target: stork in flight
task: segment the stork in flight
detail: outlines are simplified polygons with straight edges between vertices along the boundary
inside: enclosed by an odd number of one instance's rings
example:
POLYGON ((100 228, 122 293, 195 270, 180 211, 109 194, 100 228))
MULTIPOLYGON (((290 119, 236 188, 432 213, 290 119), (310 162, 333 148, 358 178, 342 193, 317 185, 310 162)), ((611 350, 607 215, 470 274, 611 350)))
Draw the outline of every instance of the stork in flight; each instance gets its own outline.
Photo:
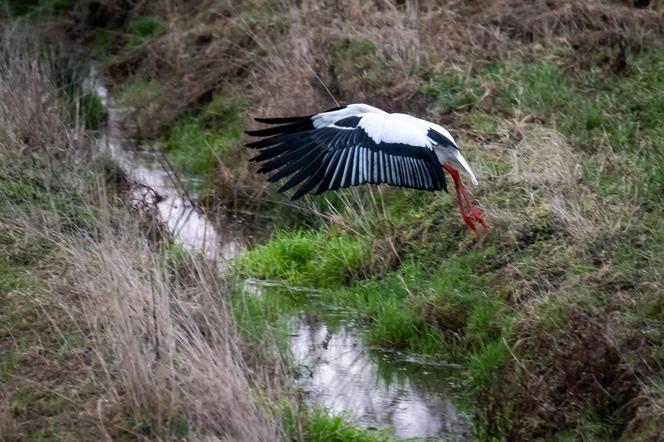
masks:
POLYGON ((389 113, 365 104, 350 104, 309 116, 278 118, 255 118, 259 122, 276 126, 247 132, 249 136, 264 137, 245 146, 261 150, 259 154, 250 160, 261 163, 260 173, 273 173, 267 180, 273 182, 290 177, 278 191, 283 192, 301 184, 291 198, 294 200, 315 189, 314 194, 367 183, 379 184, 384 183, 394 186, 432 191, 447 190, 444 170, 450 174, 455 184, 457 201, 463 220, 471 229, 476 230, 475 221, 488 228, 480 212, 474 205, 461 181, 459 170, 463 171, 474 185, 477 180, 450 133, 442 126, 401 113, 389 113))

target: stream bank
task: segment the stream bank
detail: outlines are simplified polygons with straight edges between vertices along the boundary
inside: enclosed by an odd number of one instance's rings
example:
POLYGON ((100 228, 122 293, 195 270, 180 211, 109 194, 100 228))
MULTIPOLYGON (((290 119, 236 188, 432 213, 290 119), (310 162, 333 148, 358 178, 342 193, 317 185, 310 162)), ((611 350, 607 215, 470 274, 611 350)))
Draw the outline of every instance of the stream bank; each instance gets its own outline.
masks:
MULTIPOLYGON (((460 404, 461 390, 455 378, 454 366, 426 361, 410 356, 367 347, 362 340, 362 327, 354 322, 351 313, 337 308, 325 308, 314 316, 303 309, 292 314, 290 324, 289 350, 298 366, 296 384, 300 386, 311 406, 326 408, 334 414, 343 414, 360 426, 372 429, 386 429, 399 438, 466 440, 469 430, 469 416, 460 404), (334 328, 326 322, 333 318, 334 328)), ((241 253, 243 244, 230 228, 226 231, 219 222, 211 222, 195 204, 196 194, 187 189, 195 188, 196 178, 177 176, 171 171, 157 143, 139 143, 130 135, 135 129, 130 109, 114 107, 107 90, 93 68, 87 87, 95 92, 107 109, 108 119, 105 131, 100 138, 102 145, 137 184, 156 192, 160 219, 177 243, 192 252, 200 252, 223 265, 241 253)), ((262 296, 259 289, 245 296, 262 296)), ((131 195, 139 201, 146 195, 131 195)))

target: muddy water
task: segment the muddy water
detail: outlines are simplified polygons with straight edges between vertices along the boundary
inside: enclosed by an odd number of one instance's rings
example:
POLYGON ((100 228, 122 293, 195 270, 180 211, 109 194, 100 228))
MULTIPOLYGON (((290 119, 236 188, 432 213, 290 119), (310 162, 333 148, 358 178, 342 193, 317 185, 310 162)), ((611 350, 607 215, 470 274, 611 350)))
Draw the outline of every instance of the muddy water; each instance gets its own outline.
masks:
MULTIPOLYGON (((328 408, 336 414, 343 414, 361 426, 368 428, 390 429, 395 437, 429 439, 466 440, 468 433, 468 415, 459 408, 457 397, 459 389, 454 380, 455 368, 441 364, 435 364, 410 357, 367 348, 360 337, 361 331, 349 314, 337 309, 314 317, 301 312, 291 319, 290 349, 299 368, 297 382, 305 392, 309 403, 328 408), (331 328, 324 318, 334 316, 335 329, 331 328)), ((158 206, 161 219, 179 244, 191 250, 203 252, 211 258, 229 260, 241 252, 240 244, 230 237, 224 237, 223 227, 218 229, 191 203, 197 195, 184 193, 183 188, 196 188, 194 178, 174 178, 165 166, 157 145, 139 144, 126 135, 132 131, 128 110, 113 106, 108 97, 108 92, 93 69, 87 87, 97 93, 108 110, 108 124, 101 141, 114 158, 134 180, 153 189, 159 195, 158 206)), ((261 296, 258 291, 252 296, 261 296)))

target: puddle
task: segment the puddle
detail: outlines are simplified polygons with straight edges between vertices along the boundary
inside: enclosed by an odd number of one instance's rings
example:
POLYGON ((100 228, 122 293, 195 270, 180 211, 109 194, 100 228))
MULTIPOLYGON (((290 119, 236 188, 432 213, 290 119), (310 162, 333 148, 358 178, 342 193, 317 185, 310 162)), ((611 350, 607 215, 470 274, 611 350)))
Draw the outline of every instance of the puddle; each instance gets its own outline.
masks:
MULTIPOLYGON (((345 324, 332 330, 325 321, 302 313, 293 317, 290 348, 301 369, 297 383, 303 388, 310 403, 326 407, 336 414, 344 414, 361 426, 368 428, 390 428, 396 437, 459 441, 467 439, 469 417, 458 406, 458 388, 454 382, 454 369, 448 366, 428 363, 368 348, 362 342, 359 329, 351 322, 347 311, 330 309, 327 316, 345 324)), ((107 108, 109 117, 106 130, 101 137, 102 146, 108 149, 119 164, 134 180, 154 190, 160 197, 157 203, 161 219, 179 244, 193 251, 202 252, 214 260, 228 260, 237 256, 242 249, 239 243, 224 236, 191 202, 197 198, 196 194, 187 194, 183 189, 195 188, 196 179, 183 177, 175 179, 165 166, 157 145, 138 145, 128 134, 133 133, 128 110, 114 107, 107 91, 96 72, 93 68, 90 77, 83 86, 96 93, 107 108)), ((261 288, 247 280, 247 285, 254 288, 247 296, 261 296, 261 288)), ((227 236, 234 235, 229 227, 227 236)), ((136 195, 137 200, 145 195, 136 195)))
POLYGON ((365 347, 355 327, 342 326, 337 330, 331 331, 326 323, 314 317, 301 314, 292 319, 293 334, 290 341, 290 348, 297 362, 302 365, 299 383, 304 389, 310 401, 323 406, 338 414, 345 414, 361 426, 368 428, 389 428, 397 438, 444 439, 450 441, 462 441, 468 438, 469 416, 458 407, 459 386, 454 382, 455 367, 438 364, 431 364, 365 347))

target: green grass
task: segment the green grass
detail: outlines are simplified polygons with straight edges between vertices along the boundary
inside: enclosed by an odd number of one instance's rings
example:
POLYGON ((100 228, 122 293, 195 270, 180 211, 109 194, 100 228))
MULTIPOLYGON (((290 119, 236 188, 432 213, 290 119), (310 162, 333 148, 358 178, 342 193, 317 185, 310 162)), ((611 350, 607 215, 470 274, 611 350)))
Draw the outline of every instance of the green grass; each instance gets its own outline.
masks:
POLYGON ((165 29, 165 25, 159 17, 151 16, 142 16, 133 20, 128 24, 127 29, 130 36, 130 45, 136 45, 156 35, 165 29))
MULTIPOLYGON (((664 47, 645 38, 641 48, 627 48, 627 69, 616 74, 610 67, 617 48, 605 46, 589 55, 545 42, 496 60, 468 60, 419 69, 411 78, 425 101, 420 113, 444 113, 471 165, 482 173, 482 186, 471 190, 493 218, 488 235, 479 237, 460 224, 452 196, 399 190, 385 193, 385 206, 359 215, 346 205, 348 192, 312 200, 321 211, 331 211, 328 201, 350 227, 347 231, 325 230, 316 219, 297 220, 275 233, 267 243, 248 252, 236 263, 241 275, 278 281, 279 288, 265 288, 259 297, 238 290, 229 299, 247 341, 262 343, 269 334, 283 353, 288 335, 287 318, 298 310, 313 310, 332 305, 345 311, 359 323, 371 344, 443 357, 464 363, 469 388, 487 408, 480 413, 483 436, 510 439, 513 426, 526 422, 543 438, 604 437, 629 415, 629 406, 604 412, 584 385, 578 391, 546 372, 546 365, 556 362, 555 352, 544 337, 563 349, 574 343, 577 315, 605 325, 629 370, 646 360, 659 369, 664 362, 663 303, 661 292, 664 173, 664 47), (558 436, 527 412, 552 399, 543 393, 520 411, 510 409, 511 403, 526 399, 531 379, 545 374, 554 391, 579 392, 573 403, 589 409, 582 416, 556 402, 541 419, 569 416, 558 436), (566 203, 579 210, 582 227, 565 224, 566 203), (548 182, 548 174, 573 175, 569 183, 548 182), (559 152, 561 162, 545 160, 559 152), (636 351, 631 342, 646 342, 636 351), (511 421, 510 412, 523 413, 511 421)), ((219 161, 235 168, 241 135, 250 101, 219 96, 169 127, 163 139, 168 158, 184 174, 212 176, 219 161)), ((327 40, 320 57, 342 99, 364 93, 369 97, 391 80, 391 62, 378 42, 361 36, 327 40)), ((272 12, 273 1, 261 9, 242 11, 239 21, 250 30, 259 25, 284 35, 283 7, 272 12)), ((156 37, 166 26, 156 17, 141 17, 126 27, 135 44, 156 37)), ((154 82, 126 87, 125 102, 150 103, 154 82)), ((335 436, 345 424, 327 416, 320 425, 335 436)), ((269 48, 250 49, 260 56, 269 53, 269 48)), ((360 192, 362 202, 369 203, 370 195, 360 192)), ((264 348, 250 343, 256 353, 264 348)))
POLYGON ((166 426, 155 417, 148 412, 137 410, 129 410, 124 419, 129 428, 127 428, 127 436, 134 436, 138 435, 143 437, 175 439, 181 440, 187 438, 190 434, 189 426, 186 420, 181 417, 176 416, 175 419, 171 420, 166 426))
POLYGON ((81 95, 78 99, 77 107, 79 115, 85 125, 85 128, 91 130, 97 130, 101 128, 105 121, 106 116, 106 112, 100 99, 96 94, 89 93, 81 95))
POLYGON ((101 56, 102 57, 107 55, 110 53, 113 43, 113 32, 107 29, 103 28, 95 28, 93 36, 91 45, 97 56, 101 56))
MULTIPOLYGON (((75 362, 90 344, 87 337, 78 331, 51 291, 49 284, 58 262, 53 243, 39 233, 16 226, 2 230, 0 237, 0 375, 6 395, 5 399, 14 420, 24 426, 26 440, 77 440, 76 428, 68 423, 48 422, 72 413, 84 401, 86 385, 85 381, 73 373, 75 362), (58 393, 60 386, 50 383, 62 373, 68 373, 66 381, 80 390, 73 396, 69 391, 58 393)), ((14 182, 5 182, 3 193, 12 188, 11 200, 3 198, 0 208, 0 219, 4 224, 10 212, 12 218, 38 212, 43 216, 42 210, 55 209, 66 204, 46 204, 46 200, 40 203, 36 198, 50 199, 47 194, 43 194, 26 183, 14 182)))
POLYGON ((228 134, 222 135, 212 131, 204 129, 196 119, 188 118, 176 124, 171 130, 164 145, 168 160, 180 171, 188 175, 205 176, 214 170, 217 162, 229 163, 232 159, 241 133, 236 131, 228 134))
POLYGON ((359 88, 379 86, 387 82, 390 78, 390 70, 387 61, 375 43, 365 38, 347 38, 333 42, 330 54, 330 65, 339 89, 343 92, 351 92, 359 88))
POLYGON ((306 423, 305 436, 305 440, 313 442, 388 442, 394 440, 382 432, 361 429, 348 422, 343 416, 333 416, 322 411, 314 413, 311 419, 306 423))
POLYGON ((290 332, 289 320, 291 316, 297 312, 301 302, 293 293, 287 290, 269 289, 260 289, 259 295, 252 292, 247 288, 236 282, 235 289, 229 294, 229 307, 239 330, 249 348, 250 358, 258 358, 262 361, 267 362, 274 361, 274 358, 286 360, 290 359, 288 343, 290 332))
POLYGON ((252 250, 242 257, 239 263, 240 270, 246 274, 265 279, 280 279, 297 286, 328 287, 347 283, 362 276, 364 263, 368 258, 369 251, 365 242, 344 233, 323 232, 297 230, 290 232, 277 231, 268 243, 252 250))
POLYGON ((70 11, 73 7, 75 3, 71 0, 4 0, 0 2, 0 9, 7 6, 12 14, 16 16, 37 16, 41 15, 45 16, 61 14, 70 11))
MULTIPOLYGON (((482 406, 477 416, 478 436, 510 438, 514 428, 522 428, 529 410, 510 407, 527 399, 527 384, 560 356, 547 340, 539 347, 527 344, 548 337, 558 345, 590 337, 574 335, 571 323, 604 322, 607 310, 620 319, 614 340, 627 367, 642 357, 631 348, 627 336, 640 336, 648 341, 649 358, 661 366, 664 356, 664 335, 660 332, 664 299, 657 293, 662 265, 663 173, 664 49, 658 46, 628 56, 628 68, 617 76, 606 66, 594 65, 587 69, 575 69, 568 50, 552 47, 536 58, 517 57, 462 72, 428 72, 421 90, 434 97, 440 110, 468 107, 469 112, 457 115, 459 127, 467 127, 493 148, 484 151, 475 140, 459 136, 464 153, 487 172, 490 185, 476 190, 479 201, 502 212, 480 246, 474 234, 457 227, 454 219, 439 220, 441 212, 455 215, 452 198, 399 190, 385 195, 385 208, 361 214, 346 209, 346 199, 332 195, 328 199, 359 235, 317 230, 282 231, 240 259, 243 274, 324 289, 313 294, 299 294, 303 309, 322 304, 339 306, 360 323, 370 344, 444 357, 464 363, 468 386, 482 406), (579 174, 571 189, 544 188, 547 177, 520 175, 537 166, 538 157, 528 158, 516 150, 521 143, 533 145, 543 153, 560 151, 563 173, 579 174), (561 198, 574 203, 579 194, 591 195, 597 207, 583 200, 578 204, 588 230, 580 235, 562 222, 560 212, 552 204, 551 191, 560 191, 561 198), (392 232, 399 232, 401 261, 397 269, 375 272, 375 244, 392 232), (515 169, 512 151, 516 151, 520 169, 515 169), (492 94, 479 101, 488 86, 492 94), (510 122, 526 120, 521 127, 510 122)), ((568 433, 599 440, 610 438, 628 419, 628 407, 608 412, 588 388, 579 394, 588 411, 583 416, 568 408, 563 410, 576 432, 568 433)), ((347 44, 340 47, 355 70, 353 59, 378 56, 369 43, 356 48, 347 44)), ((568 391, 564 379, 548 379, 561 390, 568 391)), ((606 384, 608 390, 620 392, 619 384, 606 384)))
POLYGON ((138 76, 127 79, 124 81, 121 88, 115 96, 114 101, 116 104, 133 108, 143 108, 149 105, 158 97, 165 93, 165 85, 157 79, 148 79, 138 76))
POLYGON ((289 285, 324 289, 315 292, 314 296, 303 293, 298 296, 313 305, 320 303, 343 306, 365 322, 368 341, 386 347, 456 358, 461 356, 450 349, 462 344, 472 347, 495 339, 509 322, 509 318, 496 295, 485 293, 487 277, 475 275, 487 253, 480 252, 461 256, 453 256, 443 261, 435 268, 426 270, 415 261, 380 279, 363 280, 364 268, 370 260, 366 242, 343 233, 306 231, 299 230, 290 232, 277 232, 269 242, 248 252, 239 259, 238 267, 244 275, 265 279, 283 280, 286 290, 289 285))
POLYGON ((188 175, 213 178, 209 175, 215 171, 218 163, 222 163, 226 167, 233 171, 238 165, 241 146, 240 139, 244 130, 244 113, 248 106, 247 100, 241 97, 224 97, 218 96, 202 109, 197 116, 184 118, 171 128, 165 140, 164 147, 168 159, 179 171, 188 175))
POLYGON ((474 104, 478 101, 484 92, 479 81, 468 72, 455 72, 438 71, 434 72, 422 72, 421 74, 427 82, 420 89, 424 93, 435 97, 436 105, 444 110, 458 108, 474 104))

